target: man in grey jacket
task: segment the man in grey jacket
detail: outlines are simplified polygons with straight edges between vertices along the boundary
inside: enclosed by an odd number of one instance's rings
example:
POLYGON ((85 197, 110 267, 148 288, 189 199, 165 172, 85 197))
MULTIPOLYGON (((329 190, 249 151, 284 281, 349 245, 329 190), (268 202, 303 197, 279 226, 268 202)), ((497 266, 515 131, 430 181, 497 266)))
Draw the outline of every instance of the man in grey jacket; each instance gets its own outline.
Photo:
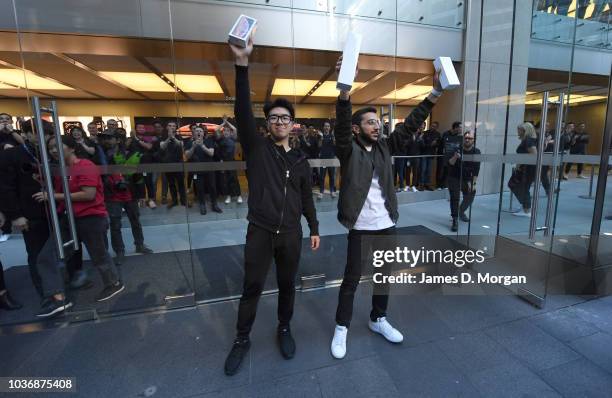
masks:
MULTIPOLYGON (((336 154, 341 164, 341 186, 338 207, 338 220, 349 230, 348 239, 347 261, 343 281, 340 288, 335 331, 331 346, 332 355, 339 359, 346 355, 346 338, 352 315, 354 294, 360 279, 362 270, 361 247, 362 238, 369 236, 395 236, 395 225, 399 216, 392 172, 392 159, 387 140, 382 138, 380 121, 373 107, 359 109, 351 115, 352 109, 348 91, 342 90, 336 103, 336 128, 334 132, 336 140, 336 154)), ((389 342, 398 343, 404 340, 402 334, 392 326, 386 319, 389 285, 375 286, 375 293, 372 298, 372 310, 370 314, 369 328, 374 332, 383 335, 389 342)), ((433 90, 406 118, 398 133, 402 136, 407 137, 418 129, 428 116, 442 92, 437 73, 433 79, 433 90)), ((335 67, 339 71, 341 64, 341 58, 335 67)))

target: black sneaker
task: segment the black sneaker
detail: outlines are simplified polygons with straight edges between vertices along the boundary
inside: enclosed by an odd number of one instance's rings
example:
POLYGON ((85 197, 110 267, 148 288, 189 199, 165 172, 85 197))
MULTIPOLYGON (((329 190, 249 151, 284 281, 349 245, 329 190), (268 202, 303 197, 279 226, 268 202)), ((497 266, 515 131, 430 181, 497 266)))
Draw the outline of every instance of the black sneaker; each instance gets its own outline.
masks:
POLYGON ((207 209, 205 204, 200 204, 199 207, 201 216, 202 215, 206 215, 207 213, 207 209))
POLYGON ((461 213, 459 217, 461 221, 465 222, 469 222, 470 220, 465 213, 461 213))
POLYGON ((225 362, 224 369, 226 375, 231 376, 237 373, 244 358, 250 348, 250 340, 246 339, 236 338, 234 342, 231 350, 227 357, 225 362))
POLYGON ((153 250, 148 247, 144 244, 140 245, 136 245, 135 250, 137 253, 146 254, 152 254, 153 252, 153 250))
POLYGON ((218 203, 213 203, 212 206, 212 210, 215 212, 219 213, 223 213, 223 210, 216 204, 218 203))
POLYGON ((286 359, 290 359, 294 357, 296 347, 295 346, 295 342, 291 334, 289 326, 278 327, 277 335, 279 346, 282 356, 286 359))
POLYGON ((122 282, 117 282, 116 284, 108 286, 103 289, 101 293, 96 296, 96 301, 100 302, 103 301, 107 300, 111 298, 119 293, 124 290, 125 286, 122 282))
POLYGON ((457 218, 453 218, 452 222, 451 231, 453 232, 457 232, 458 230, 458 223, 457 218))
POLYGON ((62 300, 57 300, 53 298, 43 300, 41 311, 36 315, 39 317, 50 317, 59 314, 72 306, 72 304, 68 299, 62 300))
POLYGON ((11 296, 8 291, 6 291, 2 294, 0 294, 0 308, 11 311, 14 310, 20 309, 24 306, 22 304, 14 300, 11 296))

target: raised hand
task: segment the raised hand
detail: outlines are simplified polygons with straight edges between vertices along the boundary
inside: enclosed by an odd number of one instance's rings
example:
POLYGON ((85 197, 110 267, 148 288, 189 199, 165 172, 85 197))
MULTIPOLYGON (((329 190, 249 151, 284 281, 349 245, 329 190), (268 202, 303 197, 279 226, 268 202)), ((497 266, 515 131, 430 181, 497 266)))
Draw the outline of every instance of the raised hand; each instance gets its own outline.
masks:
POLYGON ((241 66, 248 66, 249 57, 253 50, 253 42, 255 33, 257 28, 255 28, 250 35, 245 48, 240 47, 233 44, 229 42, 229 45, 235 58, 235 64, 241 66))
POLYGON ((443 91, 442 86, 440 82, 440 71, 436 71, 433 77, 433 88, 438 91, 441 92, 443 91))

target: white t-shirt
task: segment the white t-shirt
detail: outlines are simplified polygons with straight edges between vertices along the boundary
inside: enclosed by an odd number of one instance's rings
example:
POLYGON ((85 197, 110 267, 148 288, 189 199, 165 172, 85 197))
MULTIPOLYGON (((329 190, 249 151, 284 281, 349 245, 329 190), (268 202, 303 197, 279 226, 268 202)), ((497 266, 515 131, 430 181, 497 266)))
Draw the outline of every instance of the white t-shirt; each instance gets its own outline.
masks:
POLYGON ((375 170, 374 171, 373 176, 367 197, 363 207, 353 228, 357 230, 380 230, 389 228, 395 225, 389 215, 389 213, 385 206, 385 199, 379 183, 379 177, 375 170))

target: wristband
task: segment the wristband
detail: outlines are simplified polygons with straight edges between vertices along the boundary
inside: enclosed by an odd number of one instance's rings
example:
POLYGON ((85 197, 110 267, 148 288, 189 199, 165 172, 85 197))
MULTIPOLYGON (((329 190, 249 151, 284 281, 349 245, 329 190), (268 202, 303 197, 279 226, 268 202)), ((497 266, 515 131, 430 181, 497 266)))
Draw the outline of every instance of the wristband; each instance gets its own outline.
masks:
POLYGON ((432 95, 436 97, 440 97, 442 93, 442 91, 439 91, 434 88, 432 88, 431 92, 431 96, 432 95))

